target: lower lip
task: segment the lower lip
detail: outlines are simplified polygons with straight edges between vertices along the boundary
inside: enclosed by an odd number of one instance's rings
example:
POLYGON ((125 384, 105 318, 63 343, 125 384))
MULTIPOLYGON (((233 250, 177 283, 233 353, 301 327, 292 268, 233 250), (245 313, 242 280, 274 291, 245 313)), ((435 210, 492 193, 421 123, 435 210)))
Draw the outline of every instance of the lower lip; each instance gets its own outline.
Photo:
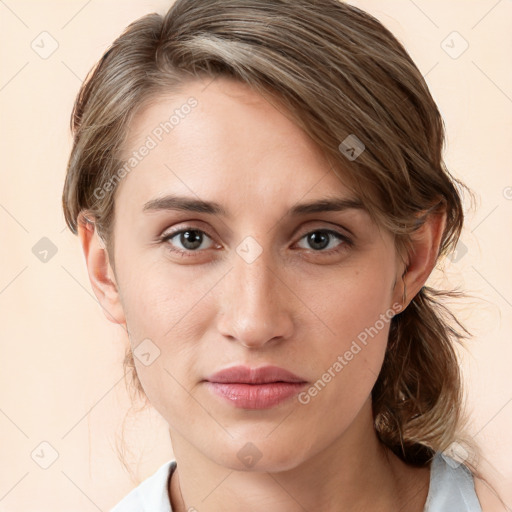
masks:
POLYGON ((207 381, 206 383, 209 389, 214 393, 229 401, 232 405, 238 408, 251 409, 265 409, 273 407, 295 395, 307 384, 305 383, 277 382, 262 384, 222 383, 211 382, 207 381))

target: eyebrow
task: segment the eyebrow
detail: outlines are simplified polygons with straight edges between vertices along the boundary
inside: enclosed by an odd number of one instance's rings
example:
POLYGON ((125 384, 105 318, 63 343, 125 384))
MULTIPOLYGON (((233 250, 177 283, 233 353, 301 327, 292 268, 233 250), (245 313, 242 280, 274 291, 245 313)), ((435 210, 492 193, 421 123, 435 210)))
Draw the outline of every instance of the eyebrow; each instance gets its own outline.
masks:
MULTIPOLYGON (((143 208, 143 212, 163 211, 172 210, 194 212, 229 217, 228 212, 218 203, 211 201, 206 201, 182 196, 169 195, 162 197, 153 199, 145 203, 143 208)), ((292 207, 287 214, 287 216, 296 216, 314 213, 329 212, 336 212, 351 209, 358 209, 365 210, 364 206, 360 200, 351 198, 327 198, 305 203, 298 204, 292 207)))

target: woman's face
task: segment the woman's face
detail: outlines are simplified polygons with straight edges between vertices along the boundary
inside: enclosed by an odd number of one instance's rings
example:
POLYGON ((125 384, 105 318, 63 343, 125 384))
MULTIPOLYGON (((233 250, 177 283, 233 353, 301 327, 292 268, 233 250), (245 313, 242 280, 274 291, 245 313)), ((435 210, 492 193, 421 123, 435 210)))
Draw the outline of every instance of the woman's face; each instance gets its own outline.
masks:
MULTIPOLYGON (((370 406, 369 397, 382 365, 392 315, 399 311, 394 283, 401 270, 391 235, 380 231, 363 208, 349 207, 345 209, 299 208, 306 204, 328 201, 357 199, 332 170, 318 147, 288 118, 245 85, 221 77, 211 82, 190 81, 176 96, 156 99, 133 119, 123 158, 134 158, 131 169, 118 185, 115 209, 115 274, 120 302, 134 352, 137 372, 148 399, 169 424, 171 433, 182 438, 208 459, 227 467, 243 470, 247 454, 258 458, 258 468, 273 470, 292 468, 332 445, 370 406), (305 384, 274 386, 272 391, 282 401, 253 401, 245 395, 249 385, 215 386, 205 380, 217 371, 239 365, 255 368, 272 364, 296 374, 305 384), (246 401, 226 398, 213 391, 213 387, 246 397, 246 401), (186 200, 198 206, 201 201, 215 206, 190 209, 179 207, 186 200), (286 400, 281 393, 296 390, 286 400)), ((266 395, 261 385, 253 394, 266 395)))

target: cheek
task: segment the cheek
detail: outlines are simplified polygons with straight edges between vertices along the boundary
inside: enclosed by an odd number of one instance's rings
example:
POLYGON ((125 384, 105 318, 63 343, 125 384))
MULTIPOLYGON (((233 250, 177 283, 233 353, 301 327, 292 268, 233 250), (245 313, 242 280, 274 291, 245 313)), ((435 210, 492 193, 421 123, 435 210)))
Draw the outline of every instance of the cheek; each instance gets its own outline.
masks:
POLYGON ((308 282, 302 291, 302 295, 306 297, 311 309, 318 313, 323 335, 328 337, 331 341, 326 344, 338 349, 348 348, 352 340, 358 339, 363 342, 370 336, 368 332, 372 332, 371 339, 375 338, 375 343, 385 344, 390 320, 395 312, 391 307, 393 275, 393 267, 386 262, 384 253, 380 261, 374 257, 360 260, 356 265, 344 268, 338 273, 322 279, 308 282))
POLYGON ((168 264, 124 260, 119 271, 123 305, 138 378, 151 404, 165 417, 201 417, 200 411, 193 410, 194 402, 189 398, 192 388, 202 376, 200 369, 200 356, 204 351, 201 345, 207 325, 213 320, 209 315, 213 310, 207 294, 219 279, 205 272, 201 278, 193 274, 193 266, 184 267, 168 264), (141 269, 134 273, 131 269, 141 269))
POLYGON ((193 265, 179 265, 166 260, 164 251, 152 249, 154 256, 146 259, 143 254, 131 261, 125 260, 120 270, 123 300, 123 308, 132 334, 136 334, 137 338, 176 339, 179 347, 179 341, 191 336, 183 336, 184 332, 199 326, 197 319, 197 310, 202 307, 201 302, 218 281, 217 272, 198 271, 193 265))
POLYGON ((344 311, 339 319, 335 336, 330 335, 331 342, 317 343, 318 352, 314 356, 316 360, 316 378, 298 397, 299 401, 304 407, 304 415, 314 418, 323 417, 325 431, 330 433, 343 431, 350 425, 370 395, 381 369, 385 355, 391 319, 394 312, 381 309, 376 305, 371 311, 367 300, 360 304, 353 301, 354 309, 344 311), (356 306, 361 307, 359 313, 356 306))
MULTIPOLYGON (((392 297, 391 289, 393 277, 389 267, 385 268, 385 263, 374 261, 373 263, 347 273, 342 277, 331 280, 328 294, 316 285, 309 291, 310 307, 316 311, 321 322, 316 322, 319 330, 314 338, 318 364, 316 369, 318 381, 315 387, 323 393, 323 389, 328 387, 329 391, 325 395, 325 404, 331 403, 346 404, 364 401, 370 392, 380 371, 386 350, 391 320, 396 311, 391 306, 390 301, 392 297)), ((316 396, 317 391, 311 389, 311 394, 316 396)))

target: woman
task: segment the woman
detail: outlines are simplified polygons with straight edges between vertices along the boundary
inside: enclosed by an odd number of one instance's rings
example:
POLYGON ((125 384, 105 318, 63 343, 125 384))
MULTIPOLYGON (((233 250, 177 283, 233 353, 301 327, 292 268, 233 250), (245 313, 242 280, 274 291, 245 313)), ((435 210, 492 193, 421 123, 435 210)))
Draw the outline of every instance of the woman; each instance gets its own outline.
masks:
POLYGON ((114 42, 82 86, 73 113, 74 142, 62 198, 67 222, 82 243, 91 283, 108 319, 126 327, 131 346, 124 363, 137 389, 167 421, 175 457, 128 495, 112 510, 183 511, 255 510, 276 511, 481 511, 468 452, 474 449, 463 435, 462 388, 454 346, 468 333, 460 323, 456 330, 436 297, 444 294, 424 285, 438 261, 455 247, 464 222, 460 194, 442 159, 443 121, 422 76, 403 47, 381 23, 361 10, 335 0, 178 0, 164 17, 153 14, 137 20, 114 42))

